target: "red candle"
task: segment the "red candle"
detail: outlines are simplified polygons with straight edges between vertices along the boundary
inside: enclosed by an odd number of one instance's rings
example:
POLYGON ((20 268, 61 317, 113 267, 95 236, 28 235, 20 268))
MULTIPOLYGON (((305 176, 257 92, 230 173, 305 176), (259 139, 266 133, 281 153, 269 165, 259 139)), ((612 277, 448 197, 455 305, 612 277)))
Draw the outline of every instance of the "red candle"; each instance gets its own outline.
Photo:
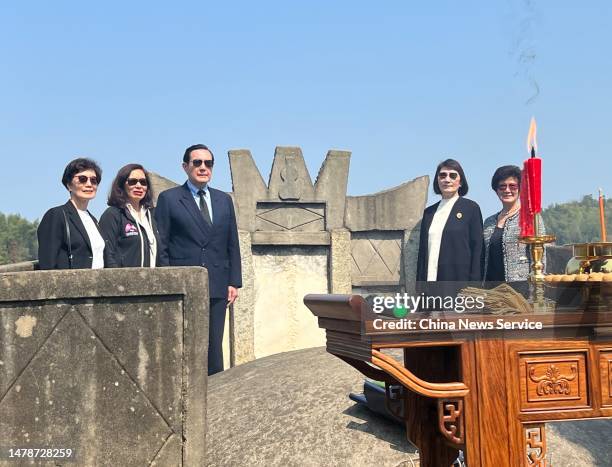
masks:
POLYGON ((525 161, 525 165, 528 165, 529 187, 530 210, 532 214, 535 214, 541 212, 541 185, 542 163, 541 158, 535 156, 535 152, 534 150, 532 157, 525 161))
POLYGON ((521 202, 520 218, 521 236, 531 236, 535 235, 534 228, 534 218, 536 214, 541 212, 541 193, 542 159, 536 156, 537 147, 536 134, 537 129, 535 119, 532 118, 527 139, 527 150, 531 157, 524 161, 521 183, 521 194, 520 198, 521 202))
POLYGON ((531 214, 535 214, 541 212, 541 186, 542 162, 540 158, 536 157, 537 147, 537 125, 534 117, 532 117, 527 139, 527 153, 530 154, 530 158, 524 163, 528 168, 527 172, 529 179, 529 193, 531 214))
POLYGON ((532 236, 536 233, 534 231, 533 216, 530 207, 530 196, 529 181, 530 177, 528 173, 529 167, 526 160, 525 161, 521 177, 521 182, 520 201, 521 203, 519 216, 519 220, 521 232, 521 236, 524 237, 532 236))

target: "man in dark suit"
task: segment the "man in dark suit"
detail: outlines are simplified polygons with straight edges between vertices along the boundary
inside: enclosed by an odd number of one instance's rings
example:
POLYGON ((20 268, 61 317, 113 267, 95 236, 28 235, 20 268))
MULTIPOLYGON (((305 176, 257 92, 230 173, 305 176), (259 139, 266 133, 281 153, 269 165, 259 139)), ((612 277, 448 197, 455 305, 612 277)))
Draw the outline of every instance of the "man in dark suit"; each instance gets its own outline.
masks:
POLYGON ((185 149, 182 166, 189 178, 185 184, 160 193, 155 212, 155 217, 160 235, 159 258, 160 266, 202 266, 207 268, 209 277, 210 309, 209 332, 208 375, 223 371, 223 357, 222 346, 226 307, 234 302, 238 294, 237 289, 241 287, 241 263, 236 218, 231 197, 223 192, 209 187, 214 165, 214 156, 206 145, 197 144, 185 149))

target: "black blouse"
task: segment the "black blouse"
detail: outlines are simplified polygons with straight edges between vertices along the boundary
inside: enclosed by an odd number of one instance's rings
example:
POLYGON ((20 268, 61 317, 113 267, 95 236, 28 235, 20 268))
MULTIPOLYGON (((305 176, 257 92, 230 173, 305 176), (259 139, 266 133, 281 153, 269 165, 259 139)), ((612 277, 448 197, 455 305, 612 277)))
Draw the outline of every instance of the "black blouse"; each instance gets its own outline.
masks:
POLYGON ((505 271, 503 249, 503 228, 496 226, 490 240, 489 251, 488 266, 486 278, 486 281, 492 281, 501 282, 505 281, 505 271))

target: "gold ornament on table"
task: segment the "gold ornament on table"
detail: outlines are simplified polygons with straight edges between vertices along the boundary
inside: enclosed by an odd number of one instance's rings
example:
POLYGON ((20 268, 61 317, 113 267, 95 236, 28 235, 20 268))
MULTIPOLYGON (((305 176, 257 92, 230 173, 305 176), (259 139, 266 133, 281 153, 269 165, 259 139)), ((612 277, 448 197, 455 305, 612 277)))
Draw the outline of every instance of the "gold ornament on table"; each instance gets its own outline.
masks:
POLYGON ((605 224, 603 195, 600 188, 599 199, 600 228, 601 242, 577 243, 569 245, 573 250, 573 256, 566 265, 565 274, 545 276, 546 282, 552 286, 566 288, 570 287, 579 288, 582 294, 582 302, 585 310, 607 310, 612 304, 612 242, 607 242, 605 224))
POLYGON ((573 256, 568 263, 566 267, 566 275, 588 276, 585 280, 594 281, 598 280, 609 281, 612 273, 612 242, 607 242, 603 192, 599 188, 599 206, 600 228, 601 242, 578 243, 572 244, 573 252, 573 256))

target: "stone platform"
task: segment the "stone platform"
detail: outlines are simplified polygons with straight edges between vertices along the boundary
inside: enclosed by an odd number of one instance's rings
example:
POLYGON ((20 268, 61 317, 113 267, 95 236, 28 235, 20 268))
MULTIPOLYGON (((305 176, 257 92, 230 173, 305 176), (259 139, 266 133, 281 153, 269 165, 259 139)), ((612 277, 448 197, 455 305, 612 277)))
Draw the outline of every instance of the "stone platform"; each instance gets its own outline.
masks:
MULTIPOLYGON (((209 378, 207 454, 210 466, 372 466, 407 467, 418 464, 418 454, 415 448, 407 442, 403 428, 357 405, 348 398, 349 392, 361 392, 363 384, 362 375, 337 358, 325 352, 324 348, 314 348, 275 355, 244 364, 209 378)), ((612 420, 557 423, 547 425, 547 437, 554 467, 611 466, 612 420)))

